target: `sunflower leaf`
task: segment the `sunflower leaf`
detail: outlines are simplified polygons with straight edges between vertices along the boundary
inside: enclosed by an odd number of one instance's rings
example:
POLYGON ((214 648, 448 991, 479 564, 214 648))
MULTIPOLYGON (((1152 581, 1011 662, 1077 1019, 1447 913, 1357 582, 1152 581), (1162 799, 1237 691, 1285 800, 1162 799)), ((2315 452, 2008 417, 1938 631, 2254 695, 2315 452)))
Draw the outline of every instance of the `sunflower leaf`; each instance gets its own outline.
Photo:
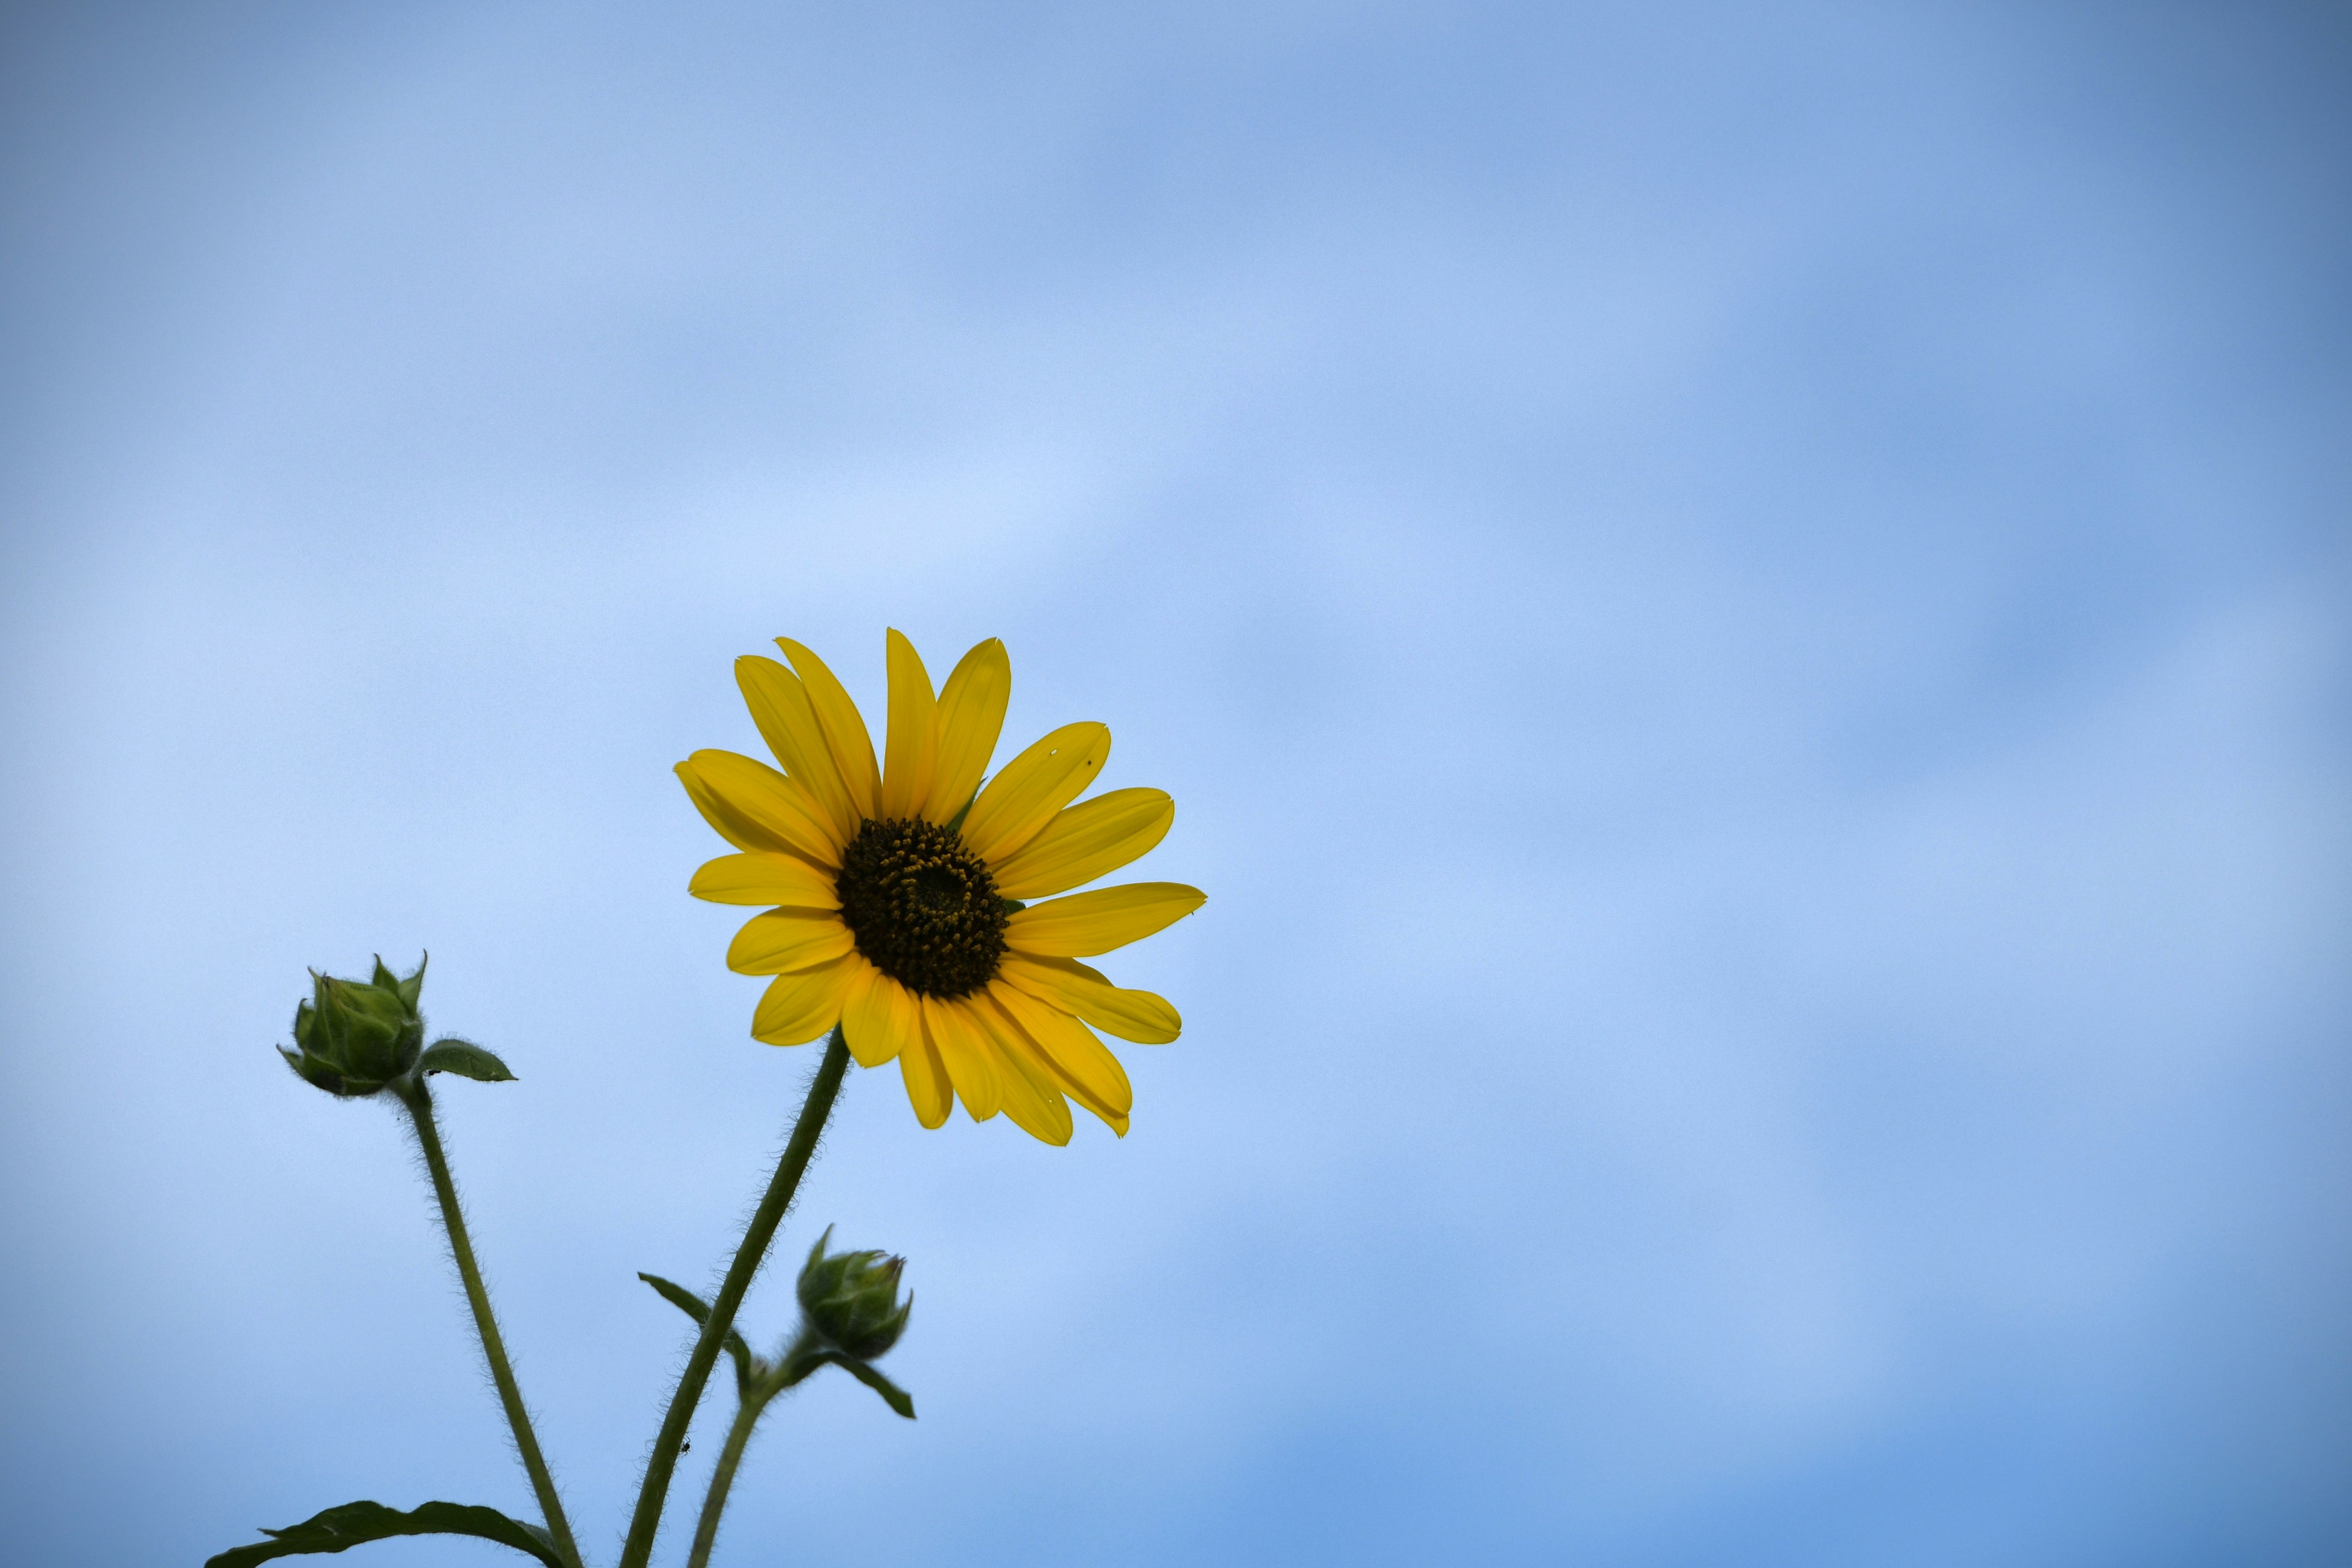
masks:
POLYGON ((420 1073, 449 1072, 481 1082, 515 1081, 515 1076, 496 1055, 484 1048, 456 1037, 446 1037, 428 1046, 417 1061, 420 1073))
POLYGON ((910 1420, 916 1418, 911 1397, 868 1363, 835 1351, 824 1351, 812 1357, 808 1364, 809 1370, 827 1363, 839 1366, 878 1394, 898 1415, 910 1420))
POLYGON ((886 1376, 867 1363, 845 1358, 840 1364, 855 1377, 877 1392, 898 1415, 909 1420, 916 1419, 911 1397, 886 1376))
POLYGON ((520 1521, 485 1506, 430 1501, 404 1513, 373 1501, 357 1501, 329 1509, 299 1524, 280 1530, 263 1530, 272 1540, 230 1550, 209 1558, 204 1568, 247 1568, 280 1556, 339 1552, 355 1545, 393 1537, 432 1534, 468 1535, 503 1544, 533 1556, 551 1568, 568 1568, 545 1529, 520 1521))
MULTIPOLYGON (((638 1278, 649 1285, 667 1300, 687 1313, 698 1324, 707 1321, 711 1309, 699 1297, 679 1286, 662 1278, 640 1272, 638 1278)), ((748 1389, 756 1375, 754 1357, 742 1335, 730 1326, 725 1339, 725 1347, 736 1364, 739 1394, 748 1389)))

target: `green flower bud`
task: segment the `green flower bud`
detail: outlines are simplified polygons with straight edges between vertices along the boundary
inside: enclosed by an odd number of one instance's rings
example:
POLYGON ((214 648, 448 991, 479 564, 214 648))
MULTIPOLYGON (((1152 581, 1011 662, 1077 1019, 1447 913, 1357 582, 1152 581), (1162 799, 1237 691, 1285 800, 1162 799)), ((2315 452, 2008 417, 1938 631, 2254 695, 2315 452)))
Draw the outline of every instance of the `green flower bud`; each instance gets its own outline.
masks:
POLYGON ((364 983, 313 973, 313 998, 299 1004, 293 1027, 296 1049, 279 1048, 291 1068, 310 1084, 341 1097, 372 1096, 415 1067, 424 1046, 424 1025, 417 1009, 425 964, 405 978, 394 976, 378 957, 371 981, 364 983))
POLYGON ((911 1311, 911 1294, 903 1304, 896 1298, 904 1259, 871 1250, 828 1255, 824 1251, 833 1228, 829 1226, 812 1249, 797 1283, 797 1296, 806 1317, 808 1332, 860 1363, 880 1357, 898 1341, 911 1311))

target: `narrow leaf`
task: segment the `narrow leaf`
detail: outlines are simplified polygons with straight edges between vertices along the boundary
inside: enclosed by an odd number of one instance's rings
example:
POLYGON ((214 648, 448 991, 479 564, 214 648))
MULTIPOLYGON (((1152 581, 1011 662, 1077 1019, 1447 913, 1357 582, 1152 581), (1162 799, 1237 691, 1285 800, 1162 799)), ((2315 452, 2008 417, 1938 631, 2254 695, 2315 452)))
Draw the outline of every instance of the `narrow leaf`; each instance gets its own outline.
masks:
MULTIPOLYGON (((711 1309, 699 1297, 679 1286, 662 1278, 641 1272, 637 1277, 649 1285, 667 1300, 687 1313, 698 1324, 707 1321, 711 1309)), ((756 1375, 754 1357, 742 1335, 730 1326, 724 1341, 725 1348, 735 1363, 740 1394, 748 1389, 756 1375)))
POLYGON ((228 1551, 209 1558, 204 1568, 247 1568, 280 1556, 339 1552, 355 1545, 393 1537, 432 1534, 467 1535, 487 1540, 529 1553, 551 1568, 567 1568, 547 1531, 484 1506, 431 1501, 405 1513, 373 1501, 356 1501, 327 1510, 300 1523, 282 1530, 263 1530, 273 1540, 228 1551))
POLYGON ((858 1380, 877 1393, 897 1414, 908 1419, 916 1419, 911 1397, 869 1363, 844 1355, 835 1354, 830 1358, 858 1380))
POLYGON ((447 1072, 485 1082, 515 1081, 515 1076, 496 1055, 484 1048, 455 1037, 446 1037, 427 1047, 417 1064, 422 1073, 447 1072))

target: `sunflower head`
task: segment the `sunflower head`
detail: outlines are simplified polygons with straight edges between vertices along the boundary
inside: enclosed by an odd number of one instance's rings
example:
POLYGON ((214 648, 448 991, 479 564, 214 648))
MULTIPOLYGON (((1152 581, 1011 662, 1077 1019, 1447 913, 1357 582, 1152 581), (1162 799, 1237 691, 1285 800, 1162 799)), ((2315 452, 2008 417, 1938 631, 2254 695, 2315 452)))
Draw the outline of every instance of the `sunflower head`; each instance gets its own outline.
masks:
POLYGON ((833 1229, 830 1226, 813 1247, 795 1289, 810 1331, 834 1348, 858 1361, 871 1361, 888 1352, 902 1335, 911 1310, 911 1294, 901 1303, 896 1295, 905 1259, 871 1250, 827 1255, 824 1248, 833 1229))
POLYGON ((1073 1100, 1124 1134, 1132 1098, 1126 1072, 1095 1031, 1144 1043, 1173 1041, 1181 1026, 1175 1009, 1154 994, 1121 989, 1079 961, 1145 937, 1201 907, 1204 895, 1179 883, 1139 883, 1074 892, 1150 850, 1170 829, 1174 804, 1161 790, 1129 787, 1079 800, 1097 781, 1111 747, 1107 727, 1084 721, 1055 729, 991 773, 1011 689, 1010 661, 998 640, 975 646, 936 689, 910 641, 894 630, 887 634, 887 724, 879 758, 865 720, 828 666, 803 644, 778 638, 786 661, 746 657, 736 671, 749 710, 777 765, 726 751, 699 751, 676 769, 698 810, 739 851, 702 866, 688 890, 709 900, 762 907, 735 935, 727 961, 739 973, 773 977, 752 1016, 753 1037, 789 1047, 840 1029, 854 1058, 868 1068, 897 1061, 918 1120, 936 1128, 959 1100, 976 1121, 1000 1113, 1047 1142, 1068 1141, 1073 1100))
POLYGON ((415 1068, 424 1047, 424 1025, 417 1007, 425 964, 405 978, 395 976, 377 957, 370 982, 345 980, 313 973, 313 996, 299 1005, 293 1026, 296 1049, 279 1048, 292 1070, 314 1086, 343 1098, 360 1098, 374 1094, 415 1068))

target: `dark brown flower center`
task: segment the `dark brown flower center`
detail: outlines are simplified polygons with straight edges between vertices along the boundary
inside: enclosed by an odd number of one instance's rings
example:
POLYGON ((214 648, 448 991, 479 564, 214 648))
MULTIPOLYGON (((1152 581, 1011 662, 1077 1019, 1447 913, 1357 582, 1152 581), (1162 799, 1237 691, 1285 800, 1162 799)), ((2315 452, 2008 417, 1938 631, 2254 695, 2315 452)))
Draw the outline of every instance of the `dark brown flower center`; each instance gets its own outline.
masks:
POLYGON ((843 915, 859 952, 877 967, 914 992, 945 997, 961 996, 977 989, 994 975, 1004 949, 1006 909, 986 865, 963 845, 957 832, 919 819, 866 820, 844 851, 837 883, 843 915))

